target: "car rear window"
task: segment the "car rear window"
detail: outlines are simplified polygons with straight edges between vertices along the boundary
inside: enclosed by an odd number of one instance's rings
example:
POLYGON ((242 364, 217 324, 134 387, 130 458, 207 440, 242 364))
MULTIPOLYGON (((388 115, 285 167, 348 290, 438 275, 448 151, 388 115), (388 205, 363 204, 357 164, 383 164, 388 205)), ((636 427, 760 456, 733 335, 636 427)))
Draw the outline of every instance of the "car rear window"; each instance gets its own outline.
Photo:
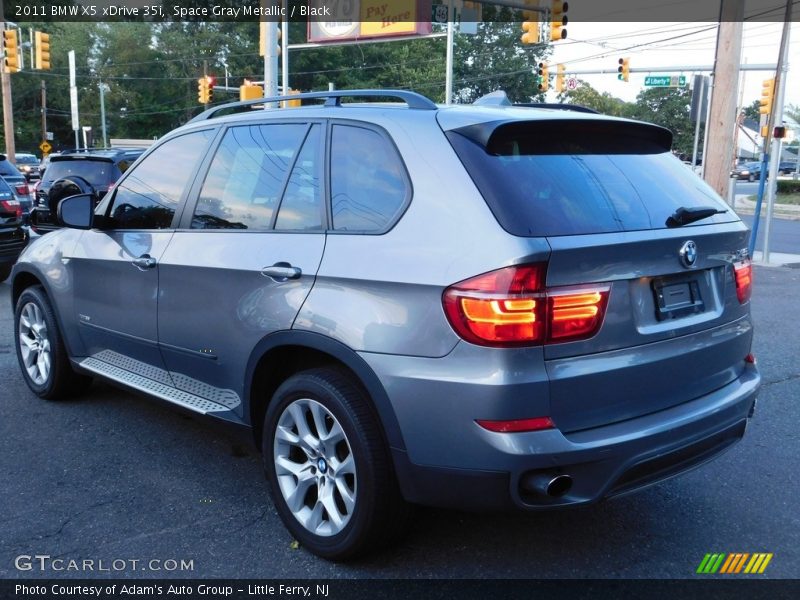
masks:
POLYGON ((113 162, 106 160, 87 159, 57 160, 53 159, 45 172, 47 181, 52 182, 64 177, 73 176, 78 176, 83 178, 94 187, 104 187, 115 180, 114 174, 114 166, 113 162))
MULTIPOLYGON (((496 126, 485 124, 449 131, 446 135, 500 224, 507 232, 520 236, 555 236, 641 230, 666 228, 666 219, 679 207, 711 206, 724 210, 728 209, 713 190, 669 151, 670 135, 665 130, 643 124, 614 121, 550 120, 503 123, 496 126)), ((704 224, 737 220, 733 212, 729 211, 698 222, 704 224)))

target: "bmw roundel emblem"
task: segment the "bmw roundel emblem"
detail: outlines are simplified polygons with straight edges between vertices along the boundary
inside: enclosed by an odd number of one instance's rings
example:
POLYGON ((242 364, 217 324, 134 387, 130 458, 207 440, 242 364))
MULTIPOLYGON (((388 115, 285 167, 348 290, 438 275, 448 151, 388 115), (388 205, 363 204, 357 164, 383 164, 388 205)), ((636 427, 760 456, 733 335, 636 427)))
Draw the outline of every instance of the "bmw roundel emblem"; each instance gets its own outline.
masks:
POLYGON ((695 266, 698 256, 696 242, 689 240, 683 244, 679 253, 681 261, 685 267, 690 268, 695 266))

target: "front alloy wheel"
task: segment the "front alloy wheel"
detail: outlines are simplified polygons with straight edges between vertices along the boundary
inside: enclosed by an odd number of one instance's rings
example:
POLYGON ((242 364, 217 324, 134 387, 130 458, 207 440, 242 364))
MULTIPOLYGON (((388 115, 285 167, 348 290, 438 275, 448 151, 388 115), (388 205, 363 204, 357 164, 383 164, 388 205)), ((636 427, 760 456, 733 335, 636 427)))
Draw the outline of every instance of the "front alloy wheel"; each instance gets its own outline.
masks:
POLYGON ((357 477, 355 462, 350 444, 338 420, 325 406, 310 398, 302 398, 294 401, 285 408, 279 419, 274 442, 274 464, 280 490, 289 510, 301 525, 311 533, 321 536, 332 536, 341 532, 350 520, 355 509, 357 477))
POLYGON ((91 382, 91 378, 77 373, 72 368, 60 332, 56 317, 47 295, 41 286, 32 286, 24 290, 17 301, 14 315, 17 340, 16 348, 18 360, 25 382, 32 391, 40 397, 48 399, 66 398, 83 392, 91 382))

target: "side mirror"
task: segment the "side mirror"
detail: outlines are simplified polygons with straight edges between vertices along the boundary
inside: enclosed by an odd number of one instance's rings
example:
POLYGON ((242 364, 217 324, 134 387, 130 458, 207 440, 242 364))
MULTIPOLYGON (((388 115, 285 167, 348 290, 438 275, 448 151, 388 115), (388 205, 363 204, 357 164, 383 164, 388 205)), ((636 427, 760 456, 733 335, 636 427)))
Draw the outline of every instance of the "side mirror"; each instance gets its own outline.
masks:
POLYGON ((92 228, 93 215, 95 207, 94 194, 79 194, 64 199, 59 203, 57 211, 58 221, 71 228, 87 230, 92 228))

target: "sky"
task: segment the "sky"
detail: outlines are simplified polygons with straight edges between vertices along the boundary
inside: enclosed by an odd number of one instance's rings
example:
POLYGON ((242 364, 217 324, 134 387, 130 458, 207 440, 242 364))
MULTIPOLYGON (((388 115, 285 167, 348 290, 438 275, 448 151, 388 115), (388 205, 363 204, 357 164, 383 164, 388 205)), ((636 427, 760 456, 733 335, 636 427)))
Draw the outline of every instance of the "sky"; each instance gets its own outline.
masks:
MULTIPOLYGON (((655 67, 650 74, 659 75, 658 67, 686 67, 687 80, 691 81, 694 72, 688 67, 713 65, 717 30, 716 23, 654 23, 636 22, 618 23, 582 23, 573 21, 568 24, 568 39, 553 44, 554 51, 550 61, 550 72, 555 74, 554 64, 565 63, 567 77, 572 69, 616 69, 618 58, 630 57, 630 68, 655 67)), ((744 23, 742 61, 751 64, 777 62, 781 35, 782 23, 744 23)), ((616 74, 576 75, 595 88, 631 102, 643 88, 646 73, 631 73, 629 82, 618 81, 616 74)), ((800 26, 794 22, 790 35, 789 60, 785 103, 800 106, 800 26)), ((773 76, 767 71, 747 71, 744 77, 743 105, 748 105, 760 98, 762 81, 773 76)), ((547 99, 556 99, 552 88, 547 99)))

